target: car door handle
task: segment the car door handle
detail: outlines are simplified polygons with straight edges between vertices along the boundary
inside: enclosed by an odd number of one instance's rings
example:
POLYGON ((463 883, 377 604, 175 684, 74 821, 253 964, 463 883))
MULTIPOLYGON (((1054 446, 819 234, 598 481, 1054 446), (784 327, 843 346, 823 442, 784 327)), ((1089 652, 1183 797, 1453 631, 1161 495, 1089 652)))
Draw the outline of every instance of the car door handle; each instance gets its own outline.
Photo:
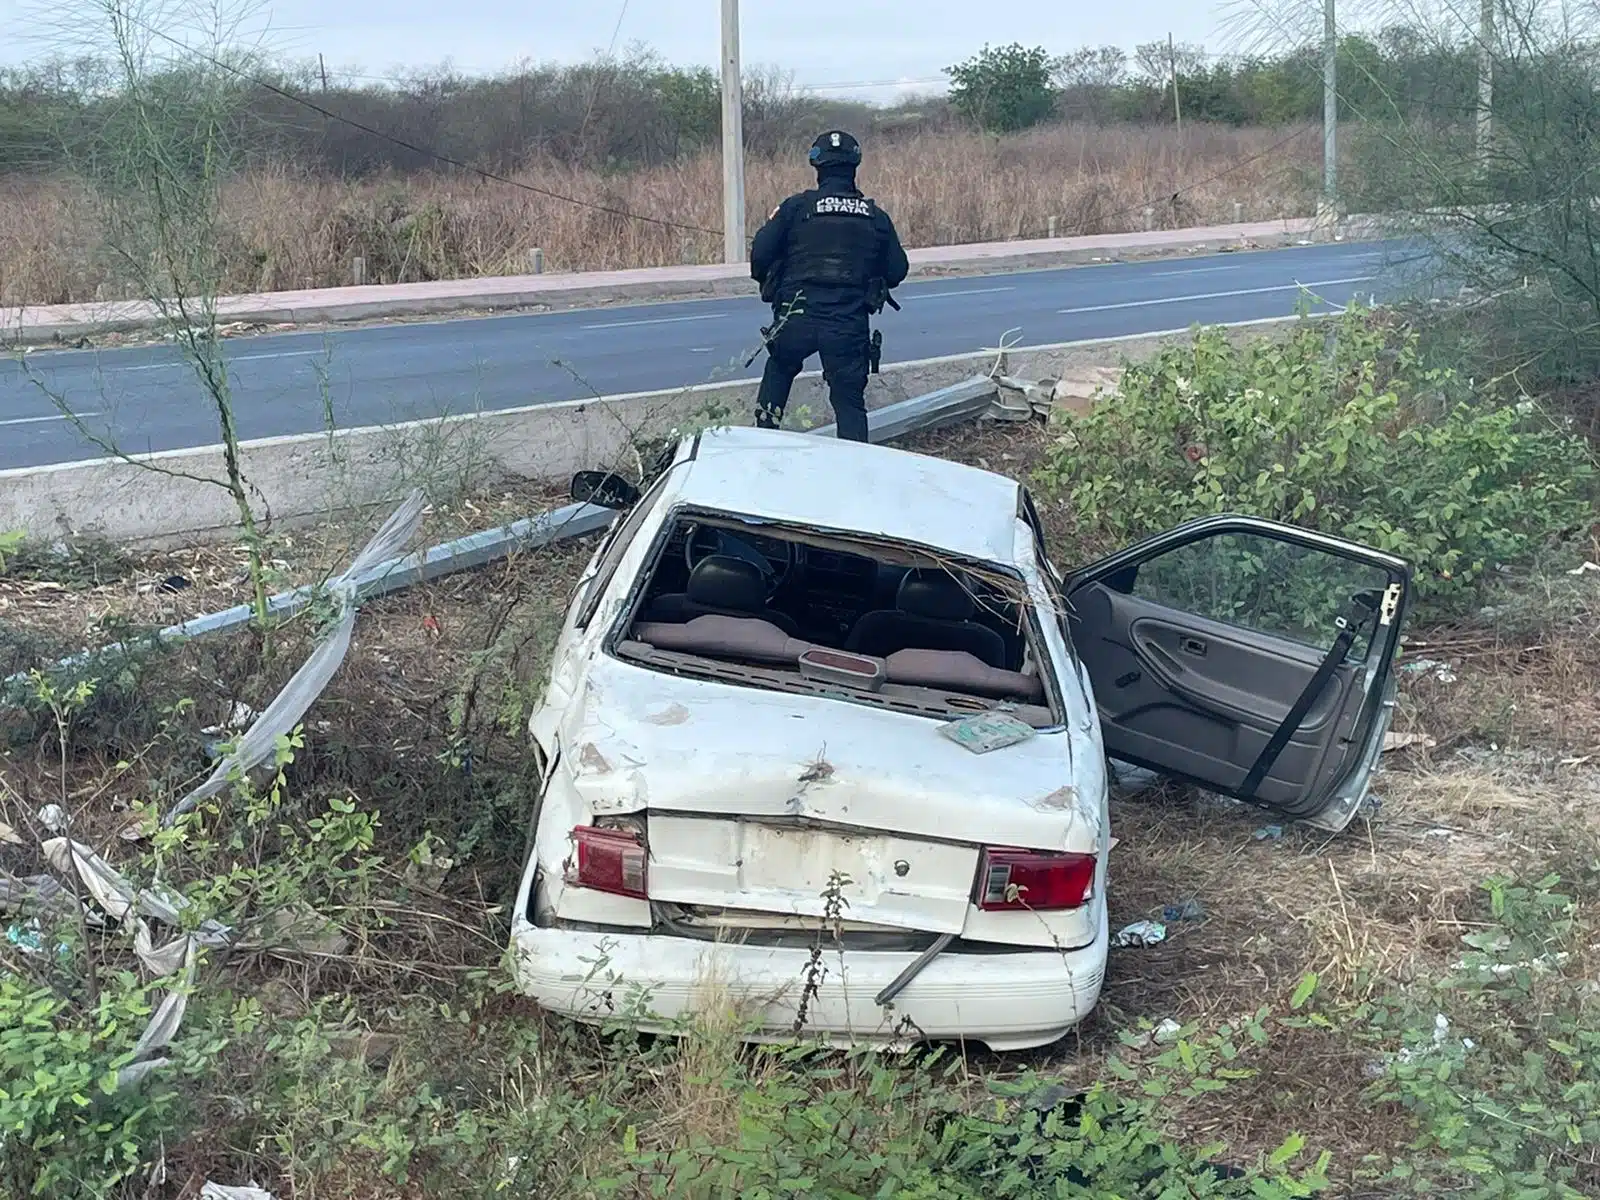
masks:
POLYGON ((1183 653, 1195 657, 1204 658, 1207 653, 1207 647, 1204 641, 1194 637, 1186 636, 1180 639, 1180 649, 1183 653))

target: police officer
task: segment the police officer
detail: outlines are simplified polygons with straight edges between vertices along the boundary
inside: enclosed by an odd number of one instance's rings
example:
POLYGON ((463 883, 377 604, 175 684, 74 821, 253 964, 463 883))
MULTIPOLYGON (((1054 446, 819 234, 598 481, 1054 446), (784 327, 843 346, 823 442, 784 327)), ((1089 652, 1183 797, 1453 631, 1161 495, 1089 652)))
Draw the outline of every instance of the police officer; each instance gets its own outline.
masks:
POLYGON ((807 356, 819 354, 840 439, 866 442, 868 429, 864 395, 871 358, 869 314, 878 311, 909 271, 908 259, 890 217, 855 186, 862 151, 856 139, 844 131, 829 131, 816 138, 808 157, 817 174, 817 188, 785 198, 753 238, 750 274, 760 285, 763 299, 773 305, 775 321, 767 338, 768 357, 757 398, 757 425, 771 429, 780 426, 792 385, 807 356))

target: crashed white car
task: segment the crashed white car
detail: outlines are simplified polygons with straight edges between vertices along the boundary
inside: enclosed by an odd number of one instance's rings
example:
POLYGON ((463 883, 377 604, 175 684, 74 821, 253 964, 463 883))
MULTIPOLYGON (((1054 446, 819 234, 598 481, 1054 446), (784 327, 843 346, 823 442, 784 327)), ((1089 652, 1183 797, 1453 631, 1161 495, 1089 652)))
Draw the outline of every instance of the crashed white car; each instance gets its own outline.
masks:
POLYGON ((1047 560, 1035 505, 1014 479, 937 458, 796 433, 733 428, 688 439, 642 495, 614 477, 580 474, 573 495, 622 509, 578 585, 556 647, 546 696, 529 724, 542 782, 512 935, 517 982, 551 1012, 672 1032, 704 1005, 734 1003, 754 1040, 803 1036, 871 1046, 956 1038, 1007 1051, 1051 1043, 1081 1021, 1096 1004, 1108 962, 1108 755, 1338 831, 1356 814, 1393 710, 1391 670, 1411 581, 1405 561, 1299 529, 1242 517, 1203 518, 1063 577, 1047 560))

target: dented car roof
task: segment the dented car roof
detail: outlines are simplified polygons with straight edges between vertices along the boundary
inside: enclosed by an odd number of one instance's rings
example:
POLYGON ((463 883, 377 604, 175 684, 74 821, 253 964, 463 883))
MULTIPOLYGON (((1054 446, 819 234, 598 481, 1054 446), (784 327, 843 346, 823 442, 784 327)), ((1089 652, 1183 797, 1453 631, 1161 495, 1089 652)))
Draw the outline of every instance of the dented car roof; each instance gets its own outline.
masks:
POLYGON ((718 511, 826 529, 867 533, 942 550, 964 557, 1004 565, 1017 565, 1018 482, 990 471, 910 452, 806 434, 731 426, 702 434, 694 461, 686 465, 677 485, 669 485, 669 504, 685 503, 718 511))

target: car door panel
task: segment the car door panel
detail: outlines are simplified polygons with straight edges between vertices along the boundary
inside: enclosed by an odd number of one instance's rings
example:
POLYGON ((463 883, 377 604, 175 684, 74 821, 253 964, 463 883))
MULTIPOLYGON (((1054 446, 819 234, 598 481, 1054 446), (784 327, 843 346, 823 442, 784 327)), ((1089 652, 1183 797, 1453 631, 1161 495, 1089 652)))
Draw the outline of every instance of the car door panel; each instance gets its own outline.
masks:
POLYGON ((1309 820, 1348 823, 1350 786, 1363 787, 1392 691, 1388 663, 1396 647, 1410 568, 1403 562, 1359 546, 1250 518, 1206 518, 1150 540, 1077 573, 1065 582, 1071 638, 1094 687, 1105 746, 1111 756, 1309 820), (1279 580, 1260 565, 1285 548, 1312 560, 1311 585, 1292 598, 1300 605, 1327 580, 1348 581, 1363 597, 1381 594, 1387 602, 1337 662, 1344 621, 1332 619, 1342 600, 1346 610, 1363 615, 1347 594, 1297 620, 1315 627, 1290 637, 1282 627, 1293 624, 1294 603, 1279 603, 1275 590, 1296 582, 1279 580), (1160 587, 1142 585, 1139 573, 1165 556, 1207 544, 1206 539, 1256 539, 1251 573, 1245 579, 1212 583, 1190 563, 1185 571, 1167 572, 1190 596, 1208 595, 1232 620, 1188 610, 1168 600, 1160 587), (1282 727, 1281 746, 1257 784, 1246 787, 1252 767, 1282 727), (1269 612, 1269 619, 1252 621, 1239 614, 1237 600, 1246 593, 1269 612), (1302 699, 1321 671, 1325 678, 1315 695, 1302 699))
MULTIPOLYGON (((1222 717, 1259 726, 1270 732, 1286 715, 1315 672, 1321 656, 1287 642, 1273 642, 1214 627, 1200 618, 1173 621, 1170 612, 1130 597, 1114 597, 1111 607, 1115 620, 1110 633, 1153 678, 1153 682, 1222 717)), ((1301 728, 1307 733, 1322 727, 1336 708, 1340 691, 1334 680, 1324 687, 1301 728)))
MULTIPOLYGON (((1076 649, 1091 674, 1109 744, 1116 756, 1187 778, 1222 781, 1236 787, 1316 671, 1322 655, 1313 648, 1191 616, 1095 585, 1074 596, 1076 649), (1184 650, 1185 642, 1204 645, 1203 657, 1184 650)), ((1278 805, 1293 803, 1306 778, 1316 777, 1342 732, 1353 724, 1347 709, 1357 684, 1356 669, 1347 665, 1336 670, 1256 792, 1260 802, 1278 805)))

